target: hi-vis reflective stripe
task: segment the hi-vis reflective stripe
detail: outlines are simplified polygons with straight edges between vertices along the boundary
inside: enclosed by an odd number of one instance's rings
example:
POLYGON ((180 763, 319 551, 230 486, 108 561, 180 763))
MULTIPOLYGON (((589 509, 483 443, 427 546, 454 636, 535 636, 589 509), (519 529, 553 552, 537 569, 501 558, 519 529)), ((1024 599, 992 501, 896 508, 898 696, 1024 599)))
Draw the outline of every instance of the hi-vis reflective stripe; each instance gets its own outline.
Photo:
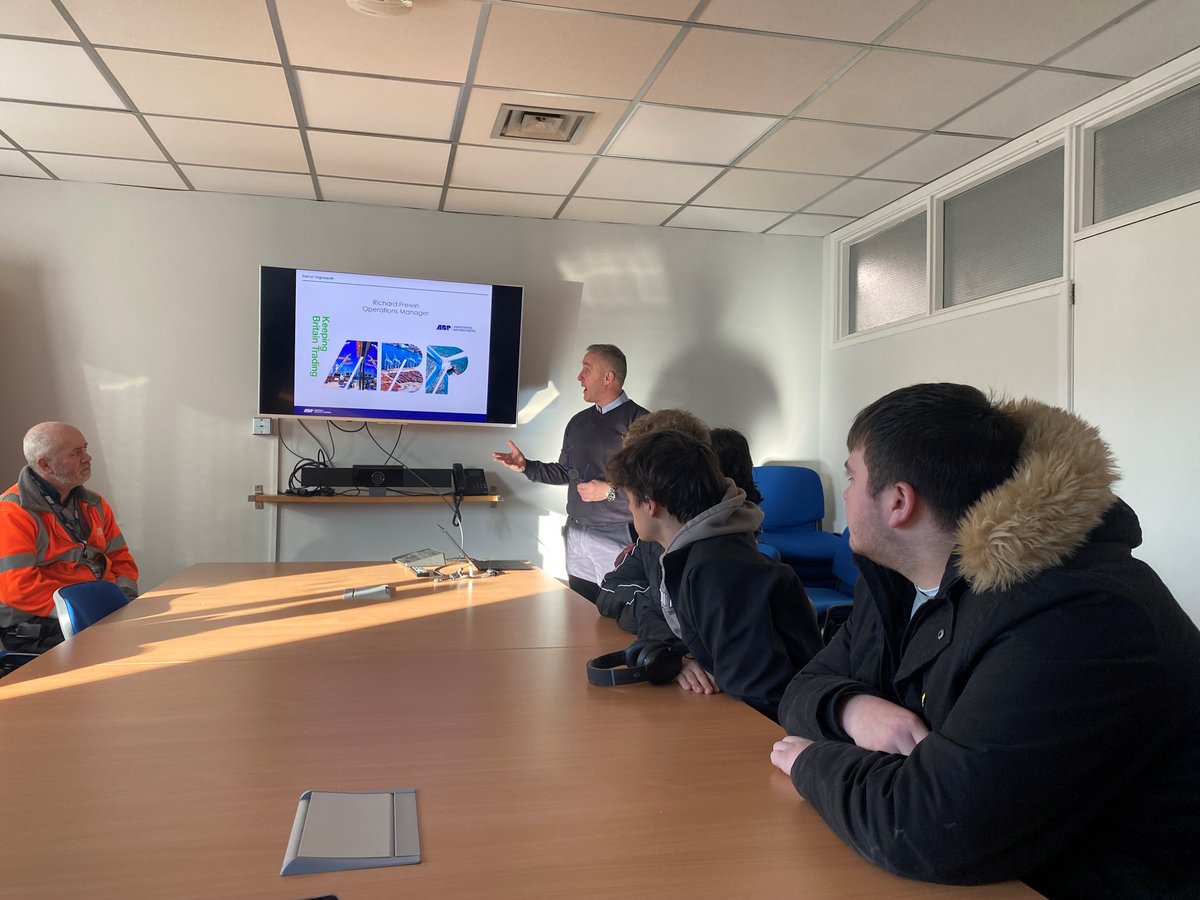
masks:
POLYGON ((37 558, 36 554, 14 554, 4 557, 0 557, 0 571, 9 571, 15 569, 34 567, 37 563, 37 558))

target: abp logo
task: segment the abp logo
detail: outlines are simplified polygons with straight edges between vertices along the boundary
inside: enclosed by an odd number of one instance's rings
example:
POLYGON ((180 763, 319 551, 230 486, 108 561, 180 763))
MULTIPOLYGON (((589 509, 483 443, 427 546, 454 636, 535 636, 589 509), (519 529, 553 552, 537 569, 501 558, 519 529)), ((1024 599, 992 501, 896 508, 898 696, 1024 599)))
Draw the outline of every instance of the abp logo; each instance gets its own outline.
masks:
POLYGON ((435 329, 441 331, 446 330, 451 330, 451 326, 447 324, 439 324, 435 329))

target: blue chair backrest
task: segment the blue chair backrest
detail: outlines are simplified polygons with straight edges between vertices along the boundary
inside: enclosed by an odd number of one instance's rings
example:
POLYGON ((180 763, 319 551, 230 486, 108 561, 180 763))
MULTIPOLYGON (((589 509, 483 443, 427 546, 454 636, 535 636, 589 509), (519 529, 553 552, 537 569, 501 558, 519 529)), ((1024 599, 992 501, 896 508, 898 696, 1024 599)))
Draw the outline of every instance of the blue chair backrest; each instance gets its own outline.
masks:
POLYGON ((55 591, 54 599, 60 625, 65 639, 69 638, 127 604, 129 600, 121 589, 114 583, 105 581, 96 581, 65 586, 55 591))
POLYGON ((763 501, 760 505, 764 513, 763 529, 767 531, 789 528, 819 529, 825 514, 824 493, 818 474, 812 469, 795 466, 760 466, 753 469, 754 480, 763 496, 763 501))

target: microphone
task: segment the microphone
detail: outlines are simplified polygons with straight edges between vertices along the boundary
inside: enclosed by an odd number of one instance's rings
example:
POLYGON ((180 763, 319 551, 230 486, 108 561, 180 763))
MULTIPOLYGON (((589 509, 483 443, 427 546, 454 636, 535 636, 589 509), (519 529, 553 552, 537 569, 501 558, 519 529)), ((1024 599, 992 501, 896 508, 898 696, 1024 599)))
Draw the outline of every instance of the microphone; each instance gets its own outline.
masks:
POLYGON ((389 599, 392 595, 392 589, 390 584, 382 584, 368 587, 353 588, 345 589, 343 597, 344 600, 358 599, 389 599))

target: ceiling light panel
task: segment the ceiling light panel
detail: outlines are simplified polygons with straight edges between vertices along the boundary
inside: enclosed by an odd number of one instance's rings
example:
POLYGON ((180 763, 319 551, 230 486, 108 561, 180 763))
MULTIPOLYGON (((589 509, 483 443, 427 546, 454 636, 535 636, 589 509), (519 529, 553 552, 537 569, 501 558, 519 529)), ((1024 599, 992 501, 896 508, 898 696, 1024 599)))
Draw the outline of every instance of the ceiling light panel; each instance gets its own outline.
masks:
POLYGON ((366 16, 352 10, 339 0, 276 0, 290 62, 295 66, 325 69, 341 72, 379 74, 419 80, 461 82, 465 80, 481 8, 477 2, 433 2, 416 5, 411 13, 395 18, 366 16))
POLYGON ((313 131, 308 134, 315 168, 318 174, 389 181, 431 184, 441 184, 445 176, 450 147, 447 143, 313 131))
POLYGON ((60 179, 70 181, 93 182, 172 189, 185 189, 185 185, 170 164, 146 161, 50 154, 33 154, 36 158, 60 179))
POLYGON ((785 123, 745 157, 739 164, 743 167, 826 174, 855 175, 920 136, 920 132, 804 120, 792 120, 785 123))
POLYGON ((449 140, 455 111, 461 90, 459 86, 300 71, 297 75, 300 97, 308 125, 313 128, 449 140))
POLYGON ((571 190, 590 161, 589 157, 483 147, 461 146, 456 155, 450 182, 453 186, 506 191, 565 195, 571 190))
POLYGON ((3 23, 0 27, 5 34, 73 41, 79 40, 54 6, 44 0, 5 0, 3 14, 3 23))
POLYGON ((684 203, 700 191, 722 172, 721 167, 614 158, 599 158, 576 190, 576 196, 597 198, 656 201, 670 203, 684 203))
POLYGON ((575 197, 567 203, 559 218, 586 221, 644 225, 659 225, 680 207, 674 204, 636 202, 575 197))
POLYGON ((844 122, 924 129, 932 128, 1021 75, 1021 68, 875 49, 804 109, 805 117, 840 120, 844 122))
POLYGON ((447 194, 444 208, 448 211, 537 218, 552 218, 563 201, 564 197, 487 191, 450 189, 447 194))
POLYGON ((777 118, 644 105, 639 106, 610 147, 608 153, 619 156, 727 165, 776 123, 777 118))
POLYGON ((125 112, 46 106, 0 101, 0 129, 23 149, 100 156, 109 156, 162 161, 162 153, 135 115, 125 112))
POLYGON ((912 7, 914 0, 838 0, 837 4, 824 0, 711 0, 699 19, 703 22, 727 26, 866 43, 872 42, 896 20, 912 7))
POLYGON ((670 25, 515 6, 493 5, 476 72, 475 83, 484 86, 567 93, 577 95, 628 99, 636 95, 680 29, 670 25))
POLYGON ((535 147, 539 150, 578 153, 594 153, 598 151, 628 107, 625 101, 510 91, 476 88, 470 94, 459 139, 465 144, 487 145, 510 148, 521 145, 535 147), (540 143, 533 145, 507 138, 492 138, 492 132, 500 107, 505 104, 520 106, 549 108, 554 107, 589 111, 594 115, 576 144, 540 143))
POLYGON ((975 134, 1014 137, 1113 88, 1116 83, 1107 79, 1042 71, 1035 71, 1027 77, 1000 92, 946 125, 945 130, 975 134))
POLYGON ((919 182, 929 182, 1003 144, 1002 140, 942 134, 933 134, 925 137, 865 173, 871 177, 919 182))
POLYGON ((152 116, 146 116, 148 123, 162 142, 173 159, 180 163, 295 172, 308 172, 308 165, 297 129, 152 116))
POLYGON ((972 0, 932 0, 886 39, 887 45, 985 58, 1039 63, 1135 6, 1139 0, 972 0))
POLYGON ((1200 42, 1200 9, 1195 0, 1155 0, 1066 53, 1053 59, 1052 65, 1096 72, 1110 73, 1133 77, 1195 48, 1200 42))
POLYGON ((124 109, 124 105, 97 69, 82 47, 0 38, 0 97, 33 101, 124 109))
POLYGON ((320 176, 319 181, 323 200, 426 209, 436 209, 439 205, 442 191, 441 187, 435 186, 392 183, 325 176, 320 176))
POLYGON ((63 0, 63 4, 93 44, 279 63, 278 50, 265 3, 247 2, 243 0, 203 0, 203 4, 192 2, 167 2, 156 0, 63 0))
POLYGON ((254 63, 232 62, 123 50, 99 50, 101 56, 139 111, 146 113, 165 114, 245 122, 296 126, 296 120, 289 90, 281 67, 254 63))
POLYGON ((859 52, 857 48, 830 43, 760 35, 721 32, 711 29, 694 29, 689 32, 645 95, 647 101, 696 107, 739 110, 783 115, 793 110, 859 52))
POLYGON ((845 180, 840 176, 800 174, 731 169, 694 201, 701 206, 735 207, 786 212, 795 211, 836 187, 845 180))

